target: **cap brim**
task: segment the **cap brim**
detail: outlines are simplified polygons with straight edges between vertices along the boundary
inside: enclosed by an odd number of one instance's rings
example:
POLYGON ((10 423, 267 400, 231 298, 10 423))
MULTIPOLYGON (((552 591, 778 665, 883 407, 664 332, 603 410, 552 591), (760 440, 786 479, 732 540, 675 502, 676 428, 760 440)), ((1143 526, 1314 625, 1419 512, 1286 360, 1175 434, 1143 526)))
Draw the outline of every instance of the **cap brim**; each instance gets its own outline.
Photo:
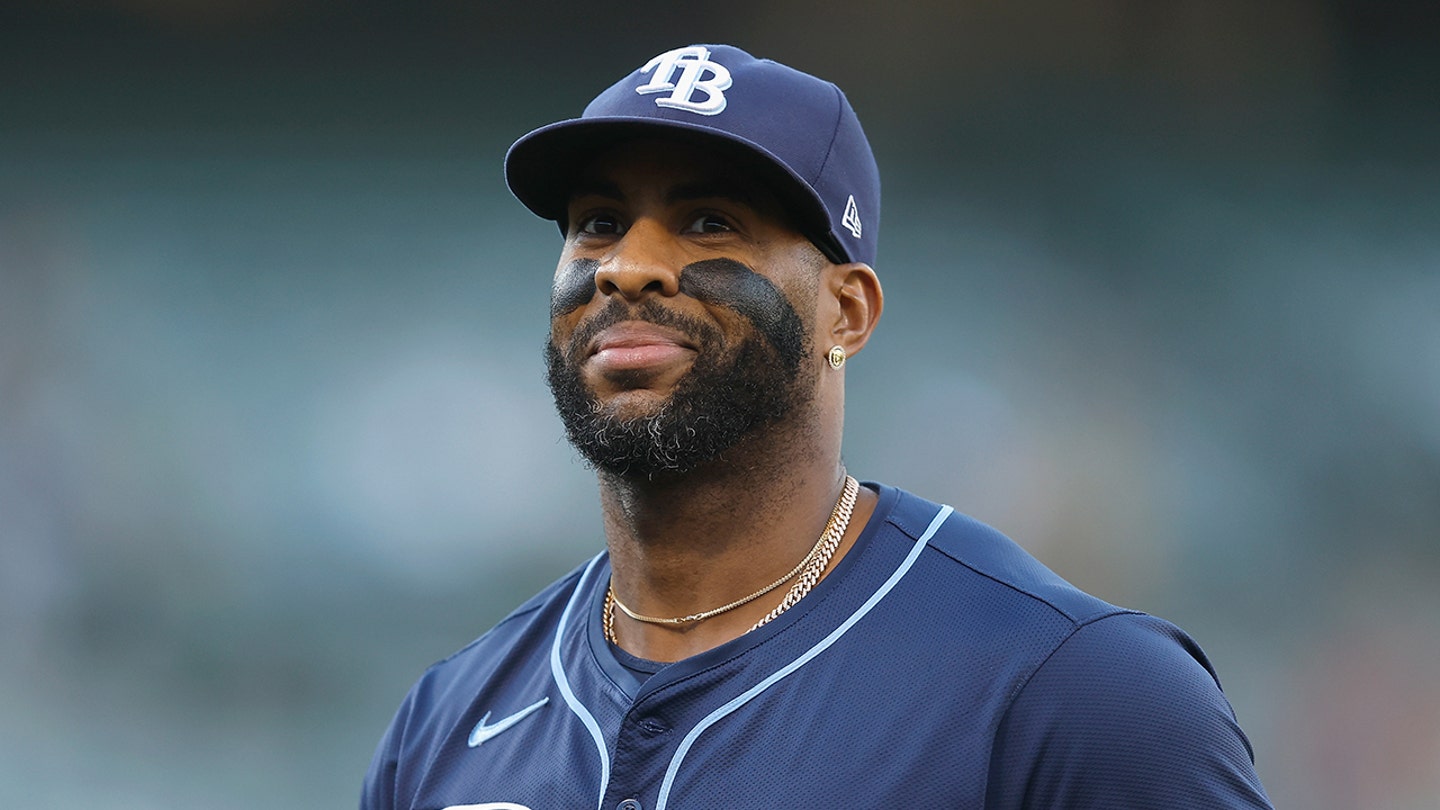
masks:
POLYGON ((683 121, 633 117, 597 117, 565 120, 532 131, 512 144, 505 158, 506 183, 516 198, 536 215, 564 224, 571 193, 579 174, 602 152, 625 141, 658 136, 697 140, 722 149, 735 149, 754 158, 754 168, 780 200, 796 228, 819 247, 832 262, 843 263, 849 259, 833 231, 827 210, 809 183, 773 154, 757 144, 724 131, 683 121))

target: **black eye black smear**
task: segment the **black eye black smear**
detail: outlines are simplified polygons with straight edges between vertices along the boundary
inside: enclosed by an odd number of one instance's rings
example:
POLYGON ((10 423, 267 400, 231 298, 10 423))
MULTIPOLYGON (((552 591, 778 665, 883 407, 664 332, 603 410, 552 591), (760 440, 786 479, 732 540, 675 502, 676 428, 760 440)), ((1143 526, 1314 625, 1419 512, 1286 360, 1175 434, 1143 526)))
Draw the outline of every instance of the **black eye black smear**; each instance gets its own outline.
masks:
POLYGON ((768 279, 742 263, 728 258, 717 258, 693 263, 682 269, 679 285, 681 292, 705 303, 731 309, 750 321, 780 354, 787 364, 793 363, 797 367, 804 354, 805 331, 797 313, 777 287, 768 279))
POLYGON ((595 277, 600 264, 597 259, 581 258, 572 261, 558 271, 553 284, 550 309, 552 319, 566 314, 589 302, 595 291, 595 277))

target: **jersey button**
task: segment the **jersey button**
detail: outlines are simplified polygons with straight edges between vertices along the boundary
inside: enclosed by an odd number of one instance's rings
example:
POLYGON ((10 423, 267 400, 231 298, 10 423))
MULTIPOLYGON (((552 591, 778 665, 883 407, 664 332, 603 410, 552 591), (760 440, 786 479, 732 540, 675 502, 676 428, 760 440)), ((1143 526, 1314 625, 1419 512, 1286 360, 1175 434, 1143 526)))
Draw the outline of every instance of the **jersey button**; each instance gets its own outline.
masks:
POLYGON ((617 803, 616 810, 643 810, 642 804, 636 799, 630 798, 617 803))

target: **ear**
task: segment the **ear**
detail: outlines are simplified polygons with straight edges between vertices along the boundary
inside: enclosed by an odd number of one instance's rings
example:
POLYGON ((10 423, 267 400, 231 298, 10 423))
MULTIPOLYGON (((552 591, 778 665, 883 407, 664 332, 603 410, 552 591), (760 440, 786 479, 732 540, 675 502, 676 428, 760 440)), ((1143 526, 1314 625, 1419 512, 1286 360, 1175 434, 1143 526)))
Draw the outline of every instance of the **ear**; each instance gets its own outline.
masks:
POLYGON ((831 266, 825 276, 826 289, 833 297, 835 304, 829 324, 829 344, 818 348, 823 350, 832 345, 840 345, 850 357, 857 354, 867 343, 879 320, 883 307, 883 291, 877 275, 871 267, 862 263, 850 263, 831 266))

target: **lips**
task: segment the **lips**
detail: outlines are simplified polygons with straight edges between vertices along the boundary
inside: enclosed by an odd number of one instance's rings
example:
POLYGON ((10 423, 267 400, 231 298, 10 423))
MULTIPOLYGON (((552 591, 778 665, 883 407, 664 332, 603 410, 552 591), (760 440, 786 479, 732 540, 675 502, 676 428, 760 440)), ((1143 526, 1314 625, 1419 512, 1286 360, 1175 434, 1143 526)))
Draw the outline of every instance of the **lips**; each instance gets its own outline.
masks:
POLYGON ((691 357, 697 350, 695 344, 682 333, 675 329, 644 321, 625 321, 602 330, 590 343, 587 350, 587 361, 597 365, 601 371, 629 371, 660 367, 691 357))

